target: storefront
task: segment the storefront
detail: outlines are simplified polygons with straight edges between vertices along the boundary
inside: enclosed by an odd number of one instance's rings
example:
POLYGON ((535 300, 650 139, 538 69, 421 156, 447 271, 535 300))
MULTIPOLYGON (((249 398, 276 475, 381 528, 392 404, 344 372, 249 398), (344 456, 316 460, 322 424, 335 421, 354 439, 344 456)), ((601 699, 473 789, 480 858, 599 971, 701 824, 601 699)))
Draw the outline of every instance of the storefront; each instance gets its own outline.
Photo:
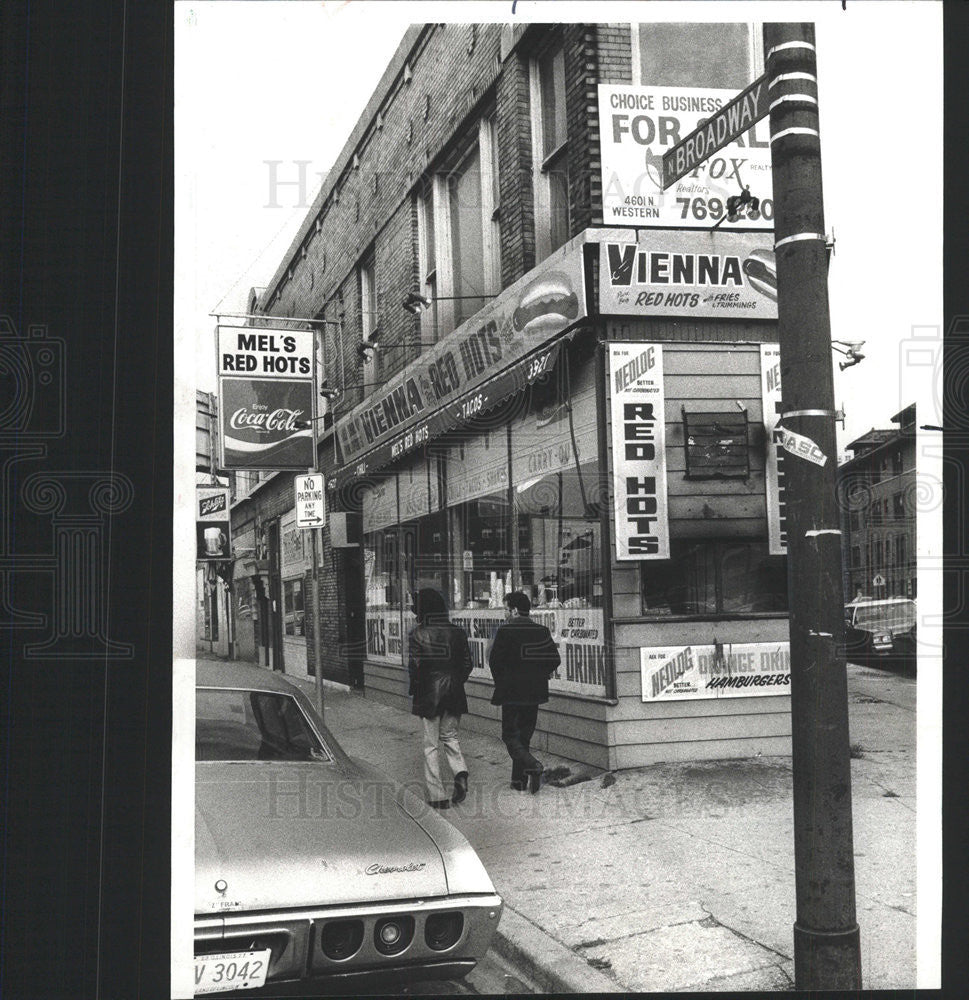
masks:
POLYGON ((312 658, 307 656, 304 605, 308 583, 307 576, 311 560, 309 532, 296 526, 296 508, 280 518, 280 564, 281 592, 280 627, 284 669, 289 674, 312 676, 312 658))
POLYGON ((466 726, 492 729, 497 723, 486 656, 509 590, 523 590, 532 600, 534 617, 549 627, 561 653, 561 666, 550 682, 551 700, 540 712, 536 746, 601 767, 623 767, 686 756, 734 756, 789 749, 789 686, 782 480, 772 435, 778 389, 772 303, 750 281, 770 234, 713 241, 703 261, 673 250, 660 262, 654 231, 645 250, 631 230, 586 230, 424 355, 336 426, 345 463, 330 483, 354 495, 361 510, 366 637, 365 686, 374 696, 402 706, 407 702, 407 642, 414 593, 430 586, 445 596, 454 622, 467 631, 474 659, 466 726), (671 281, 674 267, 685 289, 658 291, 650 286, 671 281), (545 285, 537 309, 529 290, 545 285))

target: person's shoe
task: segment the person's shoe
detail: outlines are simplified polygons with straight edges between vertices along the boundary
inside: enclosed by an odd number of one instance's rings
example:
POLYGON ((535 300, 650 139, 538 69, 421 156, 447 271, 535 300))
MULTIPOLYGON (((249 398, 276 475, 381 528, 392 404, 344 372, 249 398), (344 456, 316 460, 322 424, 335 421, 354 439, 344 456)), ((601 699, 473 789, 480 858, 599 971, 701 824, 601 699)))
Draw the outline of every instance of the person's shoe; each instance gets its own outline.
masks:
POLYGON ((509 786, 514 790, 520 791, 522 792, 527 790, 527 781, 512 781, 509 786))
POLYGON ((451 801, 447 799, 434 801, 429 799, 428 803, 433 809, 442 810, 449 809, 451 805, 451 801))
POLYGON ((530 771, 528 774, 528 785, 529 791, 533 794, 537 793, 541 786, 541 781, 544 768, 540 767, 538 770, 530 771))
POLYGON ((468 790, 468 781, 469 775, 467 771, 458 772, 454 777, 454 791, 452 797, 451 802, 456 805, 460 803, 466 798, 468 790))

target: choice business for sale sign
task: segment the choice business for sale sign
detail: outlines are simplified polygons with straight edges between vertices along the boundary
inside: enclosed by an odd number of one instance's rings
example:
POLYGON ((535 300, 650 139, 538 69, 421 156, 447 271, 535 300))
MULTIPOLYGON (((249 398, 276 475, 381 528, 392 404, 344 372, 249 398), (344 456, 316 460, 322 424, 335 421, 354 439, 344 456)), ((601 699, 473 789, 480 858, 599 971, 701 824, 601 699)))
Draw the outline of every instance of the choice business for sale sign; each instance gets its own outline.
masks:
MULTIPOLYGON (((762 119, 731 142, 710 153, 664 191, 663 157, 738 97, 735 91, 724 89, 661 87, 603 84, 598 87, 603 204, 603 222, 607 225, 632 225, 641 227, 709 229, 726 212, 726 199, 749 185, 751 194, 760 199, 760 206, 736 223, 744 229, 773 229, 773 209, 768 120, 762 119)), ((766 92, 757 99, 767 101, 766 92)))
POLYGON ((771 234, 730 232, 688 233, 664 230, 644 229, 630 234, 629 241, 604 241, 600 243, 599 291, 601 312, 626 315, 777 319, 776 267, 771 234))
POLYGON ((221 424, 222 469, 302 471, 315 464, 313 432, 314 404, 314 333, 308 330, 229 326, 219 325, 217 337, 219 392, 219 409, 221 424))
POLYGON ((611 407, 613 475, 616 556, 618 560, 669 559, 669 533, 666 476, 663 358, 661 345, 638 342, 611 342, 609 346, 609 395, 611 407))

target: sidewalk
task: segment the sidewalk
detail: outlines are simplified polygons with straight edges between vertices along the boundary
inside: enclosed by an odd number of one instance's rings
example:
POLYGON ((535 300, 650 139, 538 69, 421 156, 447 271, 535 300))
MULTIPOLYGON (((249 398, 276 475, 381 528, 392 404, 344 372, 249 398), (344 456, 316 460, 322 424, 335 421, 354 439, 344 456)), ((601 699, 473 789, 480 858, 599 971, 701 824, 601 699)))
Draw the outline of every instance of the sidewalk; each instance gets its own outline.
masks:
MULTIPOLYGON (((471 775, 469 799, 444 814, 475 847, 507 905, 494 944, 549 992, 776 990, 793 988, 792 927, 796 916, 790 758, 665 764, 608 774, 547 754, 540 755, 552 776, 558 766, 570 772, 532 796, 509 789, 509 761, 501 739, 464 730, 460 737, 471 775)), ((857 906, 864 989, 912 989, 915 985, 915 740, 914 681, 849 665, 857 906)), ((356 694, 326 689, 326 722, 349 754, 369 760, 398 781, 414 784, 423 775, 419 719, 356 694)))

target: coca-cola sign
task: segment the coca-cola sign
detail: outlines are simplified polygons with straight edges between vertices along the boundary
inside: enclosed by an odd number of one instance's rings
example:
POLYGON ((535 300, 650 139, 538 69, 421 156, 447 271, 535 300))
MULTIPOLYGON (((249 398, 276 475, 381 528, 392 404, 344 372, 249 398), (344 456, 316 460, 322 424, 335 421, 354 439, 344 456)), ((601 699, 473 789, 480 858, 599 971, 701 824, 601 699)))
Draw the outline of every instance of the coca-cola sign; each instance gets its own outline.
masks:
POLYGON ((230 416, 229 425, 232 429, 239 429, 244 428, 255 429, 267 434, 280 430, 293 431, 298 430, 298 420, 304 411, 280 408, 270 411, 251 410, 246 407, 240 407, 230 416))
POLYGON ((243 378, 223 377, 220 381, 220 413, 222 417, 223 468, 245 470, 276 470, 303 471, 314 465, 313 398, 312 380, 243 378))

